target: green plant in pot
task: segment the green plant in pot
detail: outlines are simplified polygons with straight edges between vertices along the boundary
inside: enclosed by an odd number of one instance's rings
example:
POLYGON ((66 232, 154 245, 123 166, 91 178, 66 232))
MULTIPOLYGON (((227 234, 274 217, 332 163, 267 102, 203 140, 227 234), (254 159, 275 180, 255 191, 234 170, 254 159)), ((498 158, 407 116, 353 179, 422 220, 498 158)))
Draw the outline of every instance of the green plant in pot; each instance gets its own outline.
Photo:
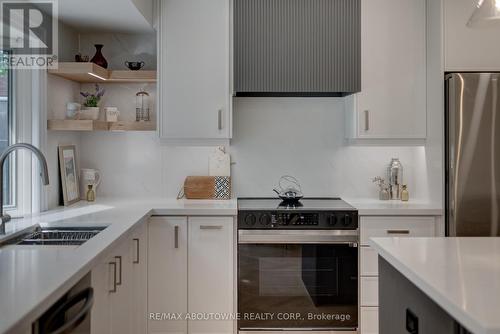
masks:
POLYGON ((92 92, 80 92, 80 94, 84 99, 83 104, 84 108, 79 115, 79 119, 91 120, 95 120, 99 119, 99 113, 100 109, 98 105, 105 92, 105 89, 101 89, 97 83, 95 86, 95 92, 91 93, 92 92))

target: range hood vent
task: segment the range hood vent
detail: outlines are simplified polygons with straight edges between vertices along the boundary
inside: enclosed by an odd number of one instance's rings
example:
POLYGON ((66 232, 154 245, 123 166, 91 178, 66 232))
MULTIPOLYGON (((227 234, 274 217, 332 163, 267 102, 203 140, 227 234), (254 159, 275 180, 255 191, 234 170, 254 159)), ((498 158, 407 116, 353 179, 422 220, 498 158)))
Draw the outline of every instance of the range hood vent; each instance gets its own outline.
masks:
POLYGON ((236 96, 345 96, 361 91, 361 56, 360 25, 361 9, 360 0, 234 0, 234 88, 236 96))

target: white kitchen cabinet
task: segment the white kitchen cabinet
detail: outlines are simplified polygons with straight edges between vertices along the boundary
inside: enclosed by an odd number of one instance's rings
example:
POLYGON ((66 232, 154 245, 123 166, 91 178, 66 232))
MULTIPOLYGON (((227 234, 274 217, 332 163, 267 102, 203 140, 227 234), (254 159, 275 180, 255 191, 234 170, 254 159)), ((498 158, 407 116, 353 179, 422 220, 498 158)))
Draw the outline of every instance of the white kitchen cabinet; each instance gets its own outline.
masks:
POLYGON ((104 333, 112 333, 111 324, 111 309, 112 305, 111 296, 114 290, 114 286, 116 271, 116 263, 113 255, 110 255, 101 260, 91 271, 91 285, 94 290, 94 302, 91 313, 91 334, 104 333))
POLYGON ((106 258, 91 270, 91 285, 94 290, 94 296, 95 300, 91 315, 91 333, 106 333, 121 334, 132 333, 129 323, 132 300, 130 292, 131 282, 130 267, 128 264, 128 243, 126 242, 116 247, 106 258))
POLYGON ((147 254, 148 250, 148 241, 147 224, 141 224, 132 234, 128 241, 129 243, 129 264, 131 267, 131 277, 132 281, 131 285, 131 315, 130 319, 131 323, 131 329, 133 334, 143 334, 147 333, 147 293, 148 269, 147 262, 148 258, 147 254))
MULTIPOLYGON (((165 313, 185 315, 188 311, 187 296, 187 288, 188 274, 187 269, 188 233, 187 217, 150 217, 148 231, 148 314, 165 313)), ((152 319, 148 317, 148 333, 187 333, 187 320, 152 319)))
MULTIPOLYGON (((188 260, 188 306, 189 312, 202 314, 217 313, 224 315, 230 315, 233 311, 233 250, 234 246, 233 233, 233 217, 189 217, 188 260)), ((202 333, 229 334, 233 332, 233 321, 211 320, 188 321, 188 333, 202 333)))
POLYGON ((102 260, 91 270, 91 285, 94 290, 94 303, 91 315, 91 333, 96 334, 106 333, 119 334, 137 334, 146 333, 147 327, 147 224, 141 224, 121 242, 104 256, 102 260))
POLYGON ((361 39, 362 87, 361 92, 346 99, 347 136, 354 139, 426 139, 426 0, 361 0, 361 39))
POLYGON ((158 112, 159 116, 159 133, 161 138, 178 140, 189 139, 229 139, 231 135, 231 102, 232 104, 230 77, 230 0, 165 0, 159 2, 158 48, 159 84, 158 112))
POLYGON ((116 292, 110 295, 111 303, 111 333, 116 334, 134 334, 130 325, 132 306, 134 302, 131 292, 132 286, 132 275, 129 257, 130 251, 129 252, 130 246, 128 239, 125 242, 119 245, 115 253, 114 260, 117 266, 116 275, 116 292))
POLYGON ((455 72, 474 71, 500 71, 500 45, 498 38, 500 31, 500 27, 498 24, 487 27, 471 28, 466 25, 477 4, 477 1, 467 0, 444 0, 444 40, 445 62, 445 71, 455 72))
POLYGON ((361 332, 359 333, 366 334, 378 334, 379 332, 378 328, 379 322, 378 311, 378 307, 360 307, 360 324, 361 332))
POLYGON ((215 333, 226 334, 233 333, 234 321, 208 320, 185 320, 184 315, 189 314, 231 314, 234 310, 234 221, 233 217, 152 217, 149 222, 148 259, 148 313, 178 313, 183 315, 182 320, 159 320, 149 319, 148 324, 148 333, 215 333))
POLYGON ((378 306, 378 277, 361 277, 360 284, 361 289, 360 304, 361 307, 368 306, 378 306))
POLYGON ((360 216, 360 242, 362 246, 369 246, 369 239, 375 237, 430 237, 436 235, 437 226, 436 218, 432 216, 360 216))
POLYGON ((360 250, 359 254, 360 260, 360 334, 378 334, 378 308, 379 304, 378 295, 378 254, 369 244, 370 238, 379 237, 433 237, 442 235, 441 227, 441 218, 433 216, 359 216, 360 242, 360 250))

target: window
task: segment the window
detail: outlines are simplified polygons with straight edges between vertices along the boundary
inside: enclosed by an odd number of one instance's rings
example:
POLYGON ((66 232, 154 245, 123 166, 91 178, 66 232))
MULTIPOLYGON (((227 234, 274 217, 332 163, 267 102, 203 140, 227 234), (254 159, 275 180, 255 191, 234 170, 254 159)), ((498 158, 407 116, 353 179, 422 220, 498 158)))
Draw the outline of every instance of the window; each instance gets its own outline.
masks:
MULTIPOLYGON (((13 119, 11 98, 12 82, 10 72, 7 68, 0 67, 0 154, 12 143, 12 129, 13 119)), ((14 160, 11 156, 4 166, 3 175, 3 187, 4 201, 3 205, 7 207, 11 207, 15 205, 14 196, 14 179, 13 166, 14 160)), ((4 51, 0 51, 0 57, 3 57, 7 53, 4 51)))

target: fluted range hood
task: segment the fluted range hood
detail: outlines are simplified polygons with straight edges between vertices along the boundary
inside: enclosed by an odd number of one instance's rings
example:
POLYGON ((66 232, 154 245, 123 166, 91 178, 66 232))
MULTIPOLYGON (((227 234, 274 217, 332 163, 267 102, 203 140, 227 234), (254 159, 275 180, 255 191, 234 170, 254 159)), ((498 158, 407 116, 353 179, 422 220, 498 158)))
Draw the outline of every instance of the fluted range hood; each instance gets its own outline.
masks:
POLYGON ((234 88, 236 96, 344 96, 359 92, 361 88, 360 19, 361 13, 360 0, 234 0, 234 88))

